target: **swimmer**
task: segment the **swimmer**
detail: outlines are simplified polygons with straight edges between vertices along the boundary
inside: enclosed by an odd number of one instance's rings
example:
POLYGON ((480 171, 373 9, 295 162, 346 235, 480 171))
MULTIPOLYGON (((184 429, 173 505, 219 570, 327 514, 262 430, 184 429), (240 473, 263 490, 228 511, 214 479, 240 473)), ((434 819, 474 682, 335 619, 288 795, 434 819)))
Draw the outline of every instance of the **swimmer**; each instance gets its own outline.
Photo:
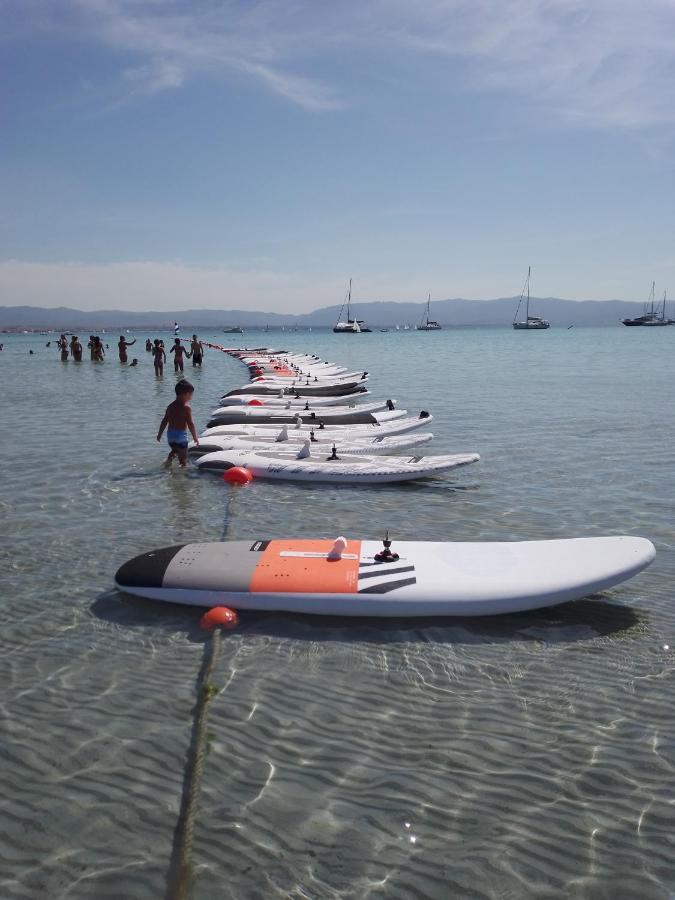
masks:
POLYGON ((183 378, 175 384, 176 399, 167 407, 157 435, 156 441, 160 442, 164 431, 168 425, 167 435, 170 451, 165 464, 169 467, 176 456, 178 459, 181 467, 185 467, 187 463, 188 429, 195 443, 199 446, 199 441, 194 424, 190 407, 190 402, 194 392, 194 387, 183 378))
POLYGON ((70 348, 74 361, 81 362, 82 358, 83 348, 78 336, 74 335, 71 340, 70 344, 70 348))
POLYGON ((183 354, 189 358, 192 355, 182 346, 180 338, 176 337, 174 342, 174 346, 170 348, 170 353, 174 353, 174 369, 176 373, 185 371, 184 370, 183 354))
POLYGON ((152 352, 153 346, 151 341, 148 337, 148 339, 146 339, 145 346, 146 352, 152 352))
POLYGON ((69 357, 69 353, 68 342, 64 334, 61 334, 58 341, 58 347, 60 351, 60 357, 61 361, 67 361, 69 357))
POLYGON ((192 362, 193 367, 202 366, 203 356, 203 345, 198 339, 196 334, 193 334, 191 342, 192 362))
POLYGON ((138 366, 138 359, 136 358, 134 358, 130 364, 129 368, 130 367, 134 367, 138 366))
POLYGON ((166 360, 166 354, 162 343, 159 339, 155 339, 154 343, 153 352, 154 368, 155 374, 158 378, 163 375, 163 367, 166 360))
POLYGON ((126 341, 123 335, 120 335, 118 346, 119 359, 120 363, 126 364, 128 361, 127 352, 127 348, 135 344, 136 343, 136 339, 130 342, 126 341))

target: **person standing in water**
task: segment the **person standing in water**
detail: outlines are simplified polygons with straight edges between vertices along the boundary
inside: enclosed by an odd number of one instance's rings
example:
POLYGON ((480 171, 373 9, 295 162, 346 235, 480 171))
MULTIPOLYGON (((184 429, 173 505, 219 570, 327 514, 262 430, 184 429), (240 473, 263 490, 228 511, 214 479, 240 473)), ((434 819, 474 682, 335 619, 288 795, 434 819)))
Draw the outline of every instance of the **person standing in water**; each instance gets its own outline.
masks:
POLYGON ((61 361, 67 361, 69 357, 69 351, 68 342, 64 334, 61 334, 58 343, 58 347, 60 351, 60 357, 61 361))
POLYGON ((166 465, 170 465, 177 455, 181 467, 185 467, 187 463, 188 429, 195 443, 199 446, 199 441, 189 405, 195 389, 187 380, 182 379, 175 384, 176 399, 168 406, 161 422, 156 440, 160 442, 164 431, 168 427, 167 435, 170 451, 166 461, 166 465))
POLYGON ((193 367, 202 366, 203 356, 203 345, 198 339, 196 334, 193 334, 191 342, 191 349, 192 363, 193 367))
POLYGON ((152 352, 153 348, 153 346, 151 341, 148 337, 148 339, 146 339, 145 346, 146 352, 152 352))
POLYGON ((70 344, 70 348, 74 361, 81 362, 82 358, 83 348, 78 336, 74 335, 71 340, 70 344))
POLYGON ((190 357, 191 354, 182 346, 180 338, 176 337, 175 340, 174 345, 169 352, 174 354, 174 369, 175 373, 184 371, 184 366, 183 355, 190 357))
POLYGON ((120 335, 120 339, 118 343, 119 361, 124 364, 128 363, 127 350, 128 347, 133 345, 136 343, 136 339, 130 342, 126 341, 123 335, 120 335))
POLYGON ((161 377, 163 374, 163 368, 166 361, 166 354, 163 345, 158 338, 154 342, 153 353, 154 369, 156 377, 161 377))
POLYGON ((94 336, 93 339, 92 357, 93 361, 98 361, 103 362, 105 355, 103 344, 98 336, 94 336))

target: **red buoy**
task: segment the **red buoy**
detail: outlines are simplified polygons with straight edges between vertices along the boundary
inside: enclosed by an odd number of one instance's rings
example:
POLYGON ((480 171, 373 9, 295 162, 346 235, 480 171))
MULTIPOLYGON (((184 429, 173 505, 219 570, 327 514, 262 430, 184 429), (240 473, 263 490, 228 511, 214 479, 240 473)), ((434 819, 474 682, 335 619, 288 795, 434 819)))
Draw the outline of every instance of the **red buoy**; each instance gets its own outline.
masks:
POLYGON ((238 617, 236 611, 226 607, 214 607, 206 612, 202 617, 199 624, 202 629, 206 630, 210 630, 218 626, 228 629, 236 628, 238 621, 238 617))
POLYGON ((242 485, 247 484, 254 479, 251 472, 244 467, 237 466, 226 470, 222 477, 224 482, 242 485))
POLYGON ((263 401, 262 401, 258 399, 253 399, 249 401, 248 401, 247 405, 254 406, 262 406, 264 405, 263 401))

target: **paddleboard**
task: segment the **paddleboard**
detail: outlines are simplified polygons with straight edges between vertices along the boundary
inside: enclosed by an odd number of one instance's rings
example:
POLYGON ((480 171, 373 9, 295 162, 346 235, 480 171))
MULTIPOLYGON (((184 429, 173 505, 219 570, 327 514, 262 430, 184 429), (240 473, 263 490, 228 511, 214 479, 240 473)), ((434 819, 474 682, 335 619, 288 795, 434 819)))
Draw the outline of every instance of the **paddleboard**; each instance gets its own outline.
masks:
MULTIPOLYGON (((428 414, 417 417, 406 416, 383 424, 378 422, 367 424, 325 424, 322 429, 320 423, 288 425, 288 431, 296 435, 310 436, 310 432, 314 430, 317 437, 364 438, 362 437, 376 438, 407 433, 429 425, 433 420, 433 415, 428 414)), ((279 434, 283 425, 266 422, 257 423, 247 422, 227 425, 217 424, 206 428, 203 432, 204 438, 213 434, 249 434, 268 433, 279 434)))
POLYGON ((333 459, 327 449, 323 447, 304 458, 290 456, 275 449, 227 450, 208 453, 196 460, 196 465, 202 470, 222 473, 233 467, 245 467, 256 477, 268 479, 334 483, 341 484, 377 484, 407 481, 446 473, 454 469, 479 461, 480 456, 474 453, 428 456, 404 456, 350 455, 333 459))
POLYGON ((260 382, 256 381, 235 389, 225 396, 244 393, 255 394, 267 394, 278 395, 279 389, 286 386, 291 394, 297 393, 301 396, 330 396, 358 394, 366 390, 364 382, 346 382, 342 384, 325 384, 317 382, 312 382, 308 384, 304 382, 297 382, 281 384, 272 382, 260 382))
POLYGON ((383 549, 382 542, 370 540, 260 540, 186 544, 154 550, 140 555, 121 566, 114 577, 117 587, 128 593, 157 600, 206 607, 225 605, 237 609, 268 610, 340 616, 416 617, 437 616, 480 616, 527 611, 579 599, 612 587, 636 575, 652 561, 656 553, 650 541, 638 537, 623 536, 503 543, 477 542, 394 542, 391 549, 400 557, 392 562, 378 562, 376 555, 383 549))
POLYGON ((281 425, 285 424, 294 425, 299 419, 304 424, 311 424, 315 426, 321 421, 327 424, 358 424, 365 425, 377 423, 381 424, 407 416, 407 410, 396 410, 376 412, 361 412, 358 407, 345 409, 341 411, 329 408, 318 411, 290 410, 275 411, 256 407, 231 407, 212 416, 208 423, 208 427, 220 424, 237 424, 248 422, 253 424, 264 422, 281 425))
MULTIPOLYGON (((311 408, 344 405, 354 405, 362 399, 371 393, 366 390, 355 395, 352 400, 350 396, 302 397, 297 397, 291 392, 280 391, 277 395, 235 394, 230 394, 223 397, 220 402, 222 406, 255 405, 290 408, 301 408, 307 405, 311 408)), ((371 409, 382 409, 387 408, 387 400, 382 401, 371 401, 374 405, 371 409)))
MULTIPOLYGON (((230 449, 246 449, 255 452, 257 448, 264 449, 273 449, 277 452, 296 455, 303 443, 310 438, 304 433, 300 440, 296 439, 291 430, 286 438, 271 434, 254 436, 244 435, 225 435, 201 436, 198 446, 192 442, 188 445, 188 452, 192 458, 201 457, 207 453, 230 449)), ((422 433, 381 438, 367 439, 361 441, 336 438, 319 438, 315 436, 311 446, 314 453, 319 449, 327 456, 330 452, 332 446, 336 446, 338 455, 354 455, 393 454, 428 443, 433 439, 433 434, 422 433)))

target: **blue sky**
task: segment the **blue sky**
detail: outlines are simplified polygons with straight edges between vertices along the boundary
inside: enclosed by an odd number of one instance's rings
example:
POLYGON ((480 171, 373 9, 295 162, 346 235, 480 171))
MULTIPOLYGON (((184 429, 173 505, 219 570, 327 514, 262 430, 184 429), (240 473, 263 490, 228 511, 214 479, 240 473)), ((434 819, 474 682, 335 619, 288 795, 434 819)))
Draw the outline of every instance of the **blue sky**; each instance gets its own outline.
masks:
POLYGON ((2 151, 0 155, 0 304, 129 308, 241 307, 298 312, 341 301, 350 275, 359 299, 420 300, 426 296, 484 298, 517 294, 531 264, 534 294, 582 299, 645 299, 652 281, 675 292, 674 198, 675 76, 675 4, 661 0, 545 0, 420 0, 241 2, 222 0, 0 0, 2 151))

